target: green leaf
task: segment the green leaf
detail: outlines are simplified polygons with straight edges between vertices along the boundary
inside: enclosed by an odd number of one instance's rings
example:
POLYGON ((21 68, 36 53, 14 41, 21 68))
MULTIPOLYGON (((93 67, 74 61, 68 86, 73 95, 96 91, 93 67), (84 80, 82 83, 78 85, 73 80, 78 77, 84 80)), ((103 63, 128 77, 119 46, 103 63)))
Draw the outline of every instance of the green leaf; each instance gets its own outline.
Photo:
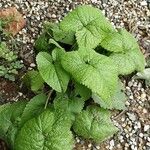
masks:
POLYGON ((77 114, 81 112, 84 106, 84 100, 81 98, 73 97, 75 98, 69 99, 68 97, 64 96, 58 96, 54 101, 54 106, 55 110, 60 110, 70 112, 74 114, 77 114))
POLYGON ((77 51, 73 51, 75 52, 67 52, 62 58, 62 65, 67 72, 68 72, 72 75, 76 82, 77 82, 88 87, 93 92, 97 94, 105 100, 107 100, 106 101, 112 97, 116 89, 118 80, 117 74, 117 70, 115 66, 113 65, 113 61, 109 58, 103 55, 101 55, 93 51, 89 51, 89 53, 86 53, 83 55, 77 51))
POLYGON ((51 38, 50 40, 49 38, 49 44, 52 44, 56 46, 57 48, 62 49, 63 49, 55 40, 51 38))
POLYGON ((121 82, 119 82, 117 89, 113 97, 109 101, 105 101, 102 99, 97 95, 93 93, 92 96, 93 100, 98 104, 100 104, 100 106, 106 109, 112 109, 125 110, 126 106, 125 108, 125 102, 127 99, 126 95, 125 95, 123 86, 121 82))
POLYGON ((9 145, 13 147, 14 143, 14 138, 17 132, 17 130, 19 127, 20 122, 21 118, 21 116, 26 105, 26 102, 24 101, 18 101, 18 102, 11 104, 5 104, 1 106, 0 107, 0 138, 5 139, 8 144, 9 145))
POLYGON ((36 96, 31 99, 27 104, 25 108, 21 117, 21 125, 22 127, 24 123, 31 119, 35 117, 39 114, 44 110, 45 102, 46 104, 47 96, 44 94, 40 94, 36 96))
POLYGON ((40 52, 37 56, 36 59, 39 71, 42 77, 46 83, 54 89, 59 92, 65 92, 67 88, 68 84, 70 78, 68 74, 61 66, 59 62, 54 62, 52 58, 48 53, 44 52, 40 52))
POLYGON ((85 86, 78 83, 75 83, 75 89, 76 97, 78 95, 82 96, 80 97, 82 98, 86 101, 87 100, 91 97, 92 93, 91 93, 90 89, 89 89, 85 86))
POLYGON ((145 66, 145 60, 143 55, 139 48, 139 47, 136 41, 131 34, 126 31, 125 29, 121 29, 119 32, 121 35, 122 37, 123 49, 124 47, 123 52, 118 53, 114 53, 110 55, 110 58, 114 60, 114 62, 118 68, 118 73, 121 75, 126 75, 132 73, 134 71, 143 71, 145 66))
POLYGON ((109 33, 106 37, 107 38, 105 38, 101 41, 100 45, 107 50, 113 52, 120 52, 124 51, 124 46, 123 42, 122 37, 118 32, 111 32, 113 33, 109 33))
POLYGON ((75 39, 75 33, 73 33, 70 31, 64 32, 66 31, 61 30, 58 24, 49 22, 48 21, 45 25, 45 28, 46 32, 52 36, 53 36, 53 37, 56 41, 60 41, 62 43, 68 44, 70 45, 74 43, 75 39))
POLYGON ((39 38, 35 41, 35 47, 37 51, 38 49, 38 52, 43 51, 48 51, 49 47, 49 41, 48 43, 49 38, 47 34, 46 36, 46 33, 42 33, 44 34, 41 34, 39 38))
POLYGON ((78 7, 67 15, 60 24, 60 29, 61 29, 66 32, 71 31, 73 32, 71 33, 76 33, 77 42, 79 46, 79 47, 94 48, 99 45, 99 44, 107 35, 107 33, 114 31, 113 27, 111 25, 106 19, 103 15, 101 11, 99 9, 84 5, 85 6, 80 6, 78 7))
POLYGON ((32 91, 38 91, 40 88, 41 90, 44 85, 44 81, 42 77, 41 76, 38 71, 36 71, 32 70, 32 71, 27 72, 23 78, 23 81, 28 88, 31 88, 32 91))
POLYGON ((105 140, 107 138, 111 136, 115 133, 116 133, 118 129, 114 126, 110 119, 110 115, 109 111, 95 106, 91 106, 86 109, 88 110, 84 110, 76 117, 76 121, 74 123, 73 128, 76 134, 77 134, 85 138, 90 139, 91 139, 96 142, 101 142, 105 140))
POLYGON ((55 48, 52 52, 52 57, 53 61, 54 61, 57 62, 55 61, 60 62, 61 60, 61 58, 65 53, 64 49, 60 48, 55 48))
POLYGON ((39 150, 43 149, 48 150, 61 150, 63 149, 68 150, 72 150, 73 144, 72 133, 71 135, 70 128, 67 127, 69 126, 65 126, 65 118, 64 120, 57 118, 53 112, 49 110, 45 110, 41 115, 36 118, 29 120, 23 127, 20 131, 16 139, 15 148, 15 150, 28 150, 30 149, 35 150, 39 150))

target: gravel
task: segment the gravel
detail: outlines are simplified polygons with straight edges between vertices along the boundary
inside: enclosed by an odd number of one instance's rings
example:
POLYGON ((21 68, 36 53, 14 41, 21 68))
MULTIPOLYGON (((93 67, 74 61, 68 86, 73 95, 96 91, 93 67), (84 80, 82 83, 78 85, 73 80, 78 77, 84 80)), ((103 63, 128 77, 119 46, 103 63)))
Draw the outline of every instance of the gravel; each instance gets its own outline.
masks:
MULTIPOLYGON (((119 28, 124 27, 134 35, 137 39, 140 44, 141 49, 145 55, 146 58, 150 52, 150 0, 43 0, 35 0, 37 1, 29 0, 0 0, 0 8, 6 8, 11 6, 15 6, 24 16, 27 21, 26 27, 16 35, 15 39, 19 46, 18 50, 20 58, 22 59, 27 69, 31 69, 35 67, 35 61, 34 42, 42 30, 44 21, 50 21, 57 22, 61 20, 67 13, 73 9, 78 5, 83 4, 90 4, 102 10, 102 11, 107 17, 115 28, 119 28)), ((74 150, 114 150, 150 150, 150 118, 149 114, 150 106, 150 92, 149 88, 144 86, 143 81, 138 81, 133 79, 127 80, 126 79, 124 83, 126 87, 126 94, 128 98, 126 102, 127 110, 120 112, 116 112, 112 118, 115 125, 119 127, 120 131, 118 134, 106 141, 98 145, 89 141, 85 141, 79 137, 76 137, 76 144, 74 150)), ((21 91, 18 91, 18 95, 13 99, 14 101, 23 95, 21 91)), ((7 93, 4 88, 4 85, 0 83, 0 91, 7 93)))

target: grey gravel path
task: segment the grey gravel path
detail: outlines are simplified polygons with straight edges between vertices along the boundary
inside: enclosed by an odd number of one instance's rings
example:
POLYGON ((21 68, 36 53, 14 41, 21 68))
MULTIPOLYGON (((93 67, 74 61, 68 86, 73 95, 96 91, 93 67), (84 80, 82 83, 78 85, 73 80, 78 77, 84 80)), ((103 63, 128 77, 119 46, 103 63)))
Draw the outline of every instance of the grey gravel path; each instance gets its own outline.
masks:
MULTIPOLYGON (((27 21, 27 25, 15 38, 19 44, 19 54, 27 68, 30 69, 34 68, 35 64, 34 59, 34 48, 33 44, 35 40, 42 30, 42 23, 45 21, 52 21, 56 22, 62 19, 62 17, 66 15, 66 13, 70 11, 78 5, 86 4, 90 4, 102 10, 116 28, 124 27, 134 35, 138 39, 141 49, 146 57, 150 50, 150 0, 87 0, 0 0, 0 9, 12 6, 14 6, 23 14, 27 21)), ((95 145, 95 144, 76 137, 76 141, 75 150, 127 150, 150 150, 150 99, 150 89, 144 86, 143 81, 138 81, 132 79, 124 81, 126 88, 126 94, 128 95, 128 99, 126 102, 127 110, 124 112, 116 112, 113 118, 115 125, 120 128, 120 132, 112 138, 103 143, 99 145, 95 145)), ((21 97, 23 93, 19 93, 21 97)))

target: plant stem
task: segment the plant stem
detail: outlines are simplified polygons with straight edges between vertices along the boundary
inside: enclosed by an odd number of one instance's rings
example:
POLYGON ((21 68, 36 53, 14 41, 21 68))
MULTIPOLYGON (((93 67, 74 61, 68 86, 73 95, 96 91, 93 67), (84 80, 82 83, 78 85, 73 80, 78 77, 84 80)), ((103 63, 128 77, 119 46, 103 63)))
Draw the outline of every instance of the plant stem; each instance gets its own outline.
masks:
POLYGON ((120 113, 116 116, 114 118, 112 118, 116 120, 124 114, 127 110, 122 110, 124 111, 120 111, 122 112, 120 113))
POLYGON ((49 101, 52 93, 53 91, 54 90, 50 90, 50 93, 49 91, 48 96, 45 104, 44 109, 46 109, 49 101))

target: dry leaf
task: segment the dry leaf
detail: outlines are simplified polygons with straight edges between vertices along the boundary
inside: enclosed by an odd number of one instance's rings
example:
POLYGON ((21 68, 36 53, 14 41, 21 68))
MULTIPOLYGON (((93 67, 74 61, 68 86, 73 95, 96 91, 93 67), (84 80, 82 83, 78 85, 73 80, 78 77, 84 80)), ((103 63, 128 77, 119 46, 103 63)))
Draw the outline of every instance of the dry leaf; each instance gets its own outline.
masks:
POLYGON ((26 22, 22 15, 19 13, 15 7, 11 7, 9 8, 0 10, 0 19, 6 20, 10 19, 10 23, 9 21, 8 25, 6 25, 4 30, 7 32, 11 33, 13 36, 17 34, 25 25, 26 22))

